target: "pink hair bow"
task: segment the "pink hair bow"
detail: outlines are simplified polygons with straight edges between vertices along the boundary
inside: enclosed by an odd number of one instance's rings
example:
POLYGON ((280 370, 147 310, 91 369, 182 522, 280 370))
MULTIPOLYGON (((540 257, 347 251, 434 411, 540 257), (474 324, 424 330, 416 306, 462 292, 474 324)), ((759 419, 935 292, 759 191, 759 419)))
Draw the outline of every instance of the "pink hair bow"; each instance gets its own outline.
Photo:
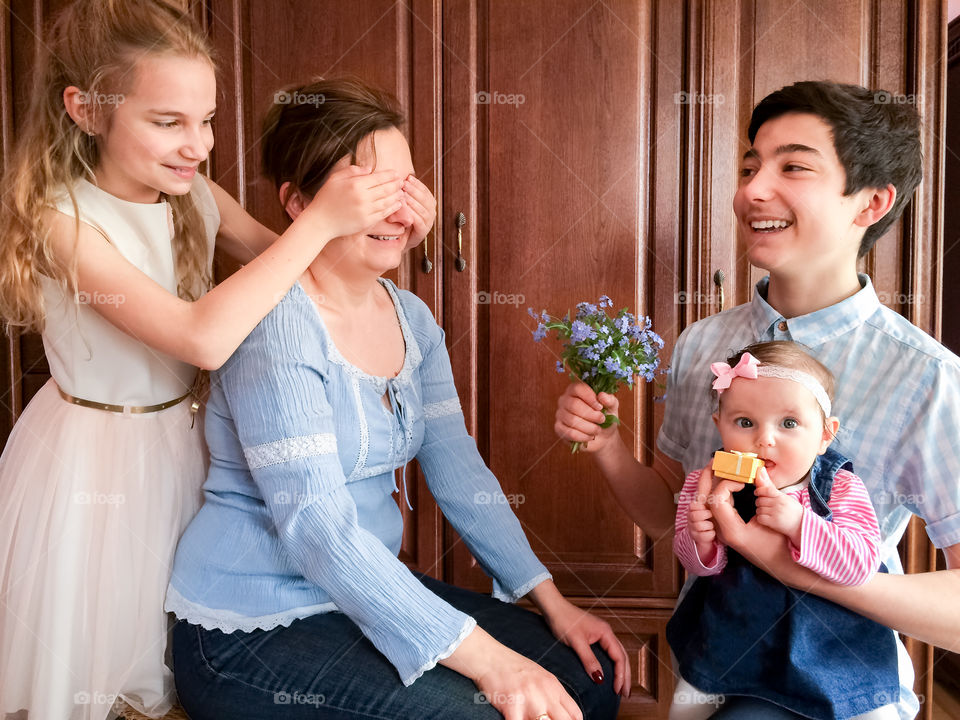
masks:
POLYGON ((711 364, 710 369, 716 377, 712 387, 720 394, 729 387, 733 379, 740 377, 751 379, 757 379, 759 361, 749 353, 744 353, 735 368, 724 362, 716 362, 711 364))

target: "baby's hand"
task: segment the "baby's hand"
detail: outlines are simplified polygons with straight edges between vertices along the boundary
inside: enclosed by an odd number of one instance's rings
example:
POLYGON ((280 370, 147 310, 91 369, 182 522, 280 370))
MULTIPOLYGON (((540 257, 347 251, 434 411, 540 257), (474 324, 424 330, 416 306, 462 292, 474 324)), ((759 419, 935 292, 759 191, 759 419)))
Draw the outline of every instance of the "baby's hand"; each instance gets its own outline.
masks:
POLYGON ((761 468, 756 479, 756 519, 759 524, 779 532, 789 538, 795 547, 800 547, 803 512, 803 506, 793 497, 783 493, 773 485, 765 468, 761 468))
POLYGON ((711 510, 702 501, 694 500, 689 507, 687 528, 696 546, 698 555, 702 563, 706 566, 710 566, 714 561, 716 553, 716 531, 711 510))

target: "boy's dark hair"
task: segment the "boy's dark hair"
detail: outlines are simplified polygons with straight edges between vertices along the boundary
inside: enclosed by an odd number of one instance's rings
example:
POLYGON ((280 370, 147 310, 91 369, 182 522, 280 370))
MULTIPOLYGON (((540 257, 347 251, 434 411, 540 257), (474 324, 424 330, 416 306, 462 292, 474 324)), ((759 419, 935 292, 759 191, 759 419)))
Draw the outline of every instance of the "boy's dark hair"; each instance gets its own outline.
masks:
POLYGON ((348 155, 354 164, 361 142, 376 131, 401 126, 405 119, 394 97, 355 78, 318 79, 306 84, 291 86, 277 92, 264 120, 262 143, 262 164, 264 173, 278 188, 288 180, 298 190, 312 198, 326 180, 337 161, 348 155))
POLYGON ((901 215, 921 179, 922 169, 922 152, 919 129, 919 116, 911 103, 899 102, 900 97, 885 91, 872 91, 860 86, 823 81, 803 81, 780 89, 768 95, 754 108, 748 131, 749 140, 752 144, 761 126, 768 121, 789 113, 804 113, 818 116, 831 127, 835 149, 846 175, 845 195, 850 195, 864 188, 884 188, 891 183, 896 189, 896 198, 891 210, 877 222, 866 229, 857 255, 861 258, 901 215))

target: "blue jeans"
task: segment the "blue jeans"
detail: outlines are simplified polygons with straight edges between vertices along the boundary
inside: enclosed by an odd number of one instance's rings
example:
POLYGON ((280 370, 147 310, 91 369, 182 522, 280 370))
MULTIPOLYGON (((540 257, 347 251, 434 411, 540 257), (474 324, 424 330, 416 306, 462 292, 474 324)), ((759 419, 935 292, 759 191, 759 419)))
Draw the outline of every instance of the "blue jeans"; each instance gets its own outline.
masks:
POLYGON ((752 698, 744 698, 728 698, 711 720, 805 720, 804 716, 799 715, 764 700, 752 698))
MULTIPOLYGON (((179 621, 175 627, 173 645, 176 686, 181 703, 193 720, 247 720, 345 718, 495 720, 502 715, 480 695, 471 680, 439 664, 408 687, 403 686, 395 669, 343 613, 325 613, 294 621, 290 626, 266 631, 224 633, 179 621)), ((477 621, 478 625, 503 644, 528 657, 555 675, 582 709, 585 720, 615 719, 620 701, 612 689, 613 664, 598 644, 592 647, 603 669, 604 681, 600 685, 594 683, 573 651, 556 640, 539 614, 423 576, 417 576, 427 588, 477 621)))

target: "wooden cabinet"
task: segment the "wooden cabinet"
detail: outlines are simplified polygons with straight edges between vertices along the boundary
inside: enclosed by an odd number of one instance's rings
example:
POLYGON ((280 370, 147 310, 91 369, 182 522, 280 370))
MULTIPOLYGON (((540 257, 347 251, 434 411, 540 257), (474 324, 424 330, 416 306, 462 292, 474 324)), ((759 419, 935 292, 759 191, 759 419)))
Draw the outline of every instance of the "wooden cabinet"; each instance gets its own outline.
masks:
MULTIPOLYGON (((610 620, 630 652, 635 686, 621 718, 666 718, 673 682, 664 628, 683 578, 667 538, 647 538, 620 510, 588 457, 573 457, 552 431, 555 400, 567 381, 554 372, 554 347, 533 343, 527 307, 559 313, 603 293, 651 318, 666 342, 665 360, 683 327, 718 309, 720 294, 713 278, 721 269, 726 306, 747 301, 758 276, 738 246, 731 207, 750 109, 768 92, 797 79, 826 78, 888 88, 897 102, 923 102, 925 182, 906 216, 864 261, 884 301, 932 334, 939 332, 942 185, 940 179, 944 30, 941 4, 932 0, 807 0, 609 0, 595 3, 572 0, 196 0, 194 6, 218 48, 221 72, 211 174, 258 219, 279 230, 285 222, 272 188, 259 174, 260 120, 279 87, 315 76, 356 75, 396 93, 406 111, 415 167, 439 200, 439 217, 425 248, 434 270, 424 273, 418 248, 394 276, 428 303, 444 328, 469 429, 515 507, 532 545, 568 596, 610 620), (462 244, 466 270, 456 270, 457 232, 453 218, 463 212, 462 244)), ((403 558, 422 572, 481 591, 490 584, 438 511, 419 475, 406 521, 403 558)), ((13 137, 14 98, 22 96, 32 44, 20 25, 34 29, 47 4, 35 0, 4 5, 4 142, 13 137)), ((651 460, 664 407, 654 402, 655 388, 644 386, 621 394, 623 431, 642 460, 651 460)), ((43 358, 36 341, 10 341, 6 367, 6 430, 41 377, 22 374, 43 358)), ((904 544, 909 569, 928 569, 930 547, 915 526, 904 544)), ((929 648, 912 645, 922 692, 929 676, 929 648)))
MULTIPOLYGON (((670 266, 663 266, 650 242, 652 164, 646 140, 652 121, 651 73, 643 38, 649 31, 649 12, 628 1, 594 6, 546 1, 539 2, 444 5, 444 140, 465 136, 444 152, 443 215, 447 221, 463 208, 468 212, 467 273, 444 264, 444 317, 459 386, 481 449, 508 495, 523 501, 516 509, 532 543, 566 594, 584 596, 667 598, 675 594, 680 580, 668 541, 656 543, 640 534, 618 507, 587 456, 573 456, 551 431, 556 400, 567 380, 555 372, 556 346, 533 343, 527 307, 559 314, 603 293, 648 315, 662 308, 663 325, 670 328, 680 285, 670 266), (653 299, 658 292, 671 301, 658 307, 653 299)), ((624 394, 623 418, 641 453, 652 447, 651 394, 645 388, 634 396, 624 394)), ((460 544, 452 547, 448 580, 476 588, 489 586, 460 544)), ((670 118, 664 131, 679 136, 677 118, 670 118)))
MULTIPOLYGON (((750 110, 767 93, 794 80, 825 77, 890 89, 892 101, 923 102, 927 164, 924 185, 907 216, 864 262, 884 300, 930 332, 937 331, 938 250, 940 71, 928 61, 942 51, 938 4, 719 0, 709 2, 486 0, 244 3, 208 0, 207 22, 230 71, 222 89, 229 106, 218 120, 214 176, 244 198, 252 213, 278 227, 282 219, 271 189, 257 178, 256 125, 277 86, 314 75, 353 73, 394 91, 409 113, 415 166, 435 190, 441 212, 427 248, 434 270, 426 275, 414 253, 397 276, 430 304, 444 328, 469 429, 514 506, 533 546, 569 597, 610 617, 631 653, 638 685, 622 717, 664 717, 673 683, 662 630, 683 579, 667 539, 648 538, 622 514, 588 457, 573 457, 551 431, 556 398, 567 381, 553 371, 556 347, 533 343, 527 307, 558 313, 604 293, 650 317, 670 348, 684 326, 718 309, 720 297, 713 277, 721 269, 726 306, 747 301, 760 274, 751 270, 736 239, 731 206, 750 110), (462 211, 464 271, 456 270, 457 234, 453 219, 462 211)), ((491 585, 437 510, 420 478, 408 519, 403 556, 411 566, 459 585, 485 591, 491 585)), ((624 429, 638 457, 651 460, 662 410, 649 386, 622 395, 624 429)), ((903 547, 914 569, 925 569, 929 547, 915 527, 903 547)), ((929 676, 927 649, 914 646, 921 683, 929 676)))

